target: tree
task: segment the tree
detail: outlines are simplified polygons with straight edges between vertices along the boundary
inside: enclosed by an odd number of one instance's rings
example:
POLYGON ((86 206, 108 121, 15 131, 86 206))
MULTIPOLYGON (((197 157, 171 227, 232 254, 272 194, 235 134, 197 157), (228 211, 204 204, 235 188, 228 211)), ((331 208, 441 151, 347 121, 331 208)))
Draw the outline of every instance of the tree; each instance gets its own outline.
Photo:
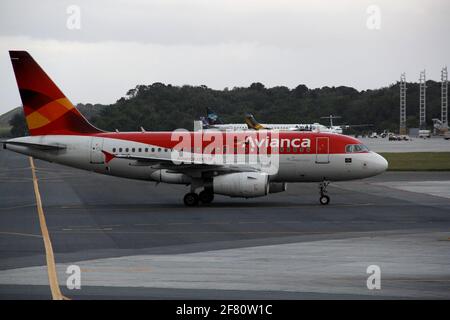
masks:
MULTIPOLYGON (((341 86, 310 89, 303 85, 299 85, 293 89, 282 86, 267 88, 261 83, 257 82, 247 87, 234 87, 230 90, 215 90, 203 85, 199 86, 186 85, 180 86, 166 85, 162 83, 154 83, 150 85, 138 85, 127 92, 126 96, 109 105, 80 105, 79 109, 96 127, 106 130, 135 131, 141 126, 148 130, 173 130, 179 128, 192 129, 193 121, 205 115, 207 106, 211 108, 227 123, 233 122, 243 123, 245 114, 252 113, 260 123, 300 123, 325 122, 320 118, 331 114, 343 117, 335 124, 371 124, 370 130, 380 131, 387 129, 397 131, 399 126, 399 85, 392 85, 378 89, 359 91, 351 87, 341 86)), ((440 117, 440 83, 427 80, 427 118, 431 124, 431 119, 440 117)), ((407 112, 409 127, 417 123, 419 88, 417 83, 408 83, 407 112)), ((20 118, 15 118, 11 123, 15 136, 24 134, 25 124, 22 113, 20 118)), ((360 128, 354 130, 369 130, 368 128, 360 128)))
POLYGON ((11 128, 10 132, 12 137, 26 136, 29 135, 25 119, 23 112, 19 112, 13 116, 9 122, 12 128, 11 128))

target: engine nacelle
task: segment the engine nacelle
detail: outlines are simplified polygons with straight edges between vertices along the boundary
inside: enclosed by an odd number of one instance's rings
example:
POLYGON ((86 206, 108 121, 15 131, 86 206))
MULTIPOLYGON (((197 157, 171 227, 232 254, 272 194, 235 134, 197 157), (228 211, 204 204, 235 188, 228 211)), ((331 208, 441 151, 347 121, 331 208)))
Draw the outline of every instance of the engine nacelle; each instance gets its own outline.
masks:
POLYGON ((282 183, 271 182, 270 184, 269 182, 269 193, 276 193, 283 192, 287 190, 287 183, 282 182, 282 183))
POLYGON ((191 181, 190 177, 186 175, 181 173, 171 172, 169 170, 163 169, 161 170, 157 170, 151 173, 150 178, 151 176, 151 179, 158 182, 162 182, 176 184, 187 184, 191 183, 191 181))
POLYGON ((266 173, 250 172, 243 172, 239 173, 232 173, 218 176, 213 178, 213 193, 236 197, 244 197, 246 198, 264 196, 268 194, 269 190, 269 177, 266 173))

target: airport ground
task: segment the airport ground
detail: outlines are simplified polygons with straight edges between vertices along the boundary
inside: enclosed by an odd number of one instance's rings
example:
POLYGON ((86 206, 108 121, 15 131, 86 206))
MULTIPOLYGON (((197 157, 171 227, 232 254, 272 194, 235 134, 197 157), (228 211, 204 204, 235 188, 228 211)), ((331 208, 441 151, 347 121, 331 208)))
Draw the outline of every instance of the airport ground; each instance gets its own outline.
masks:
MULTIPOLYGON (((121 179, 68 168, 36 160, 36 169, 44 212, 54 252, 59 283, 64 295, 72 299, 243 299, 271 299, 424 298, 450 299, 450 172, 388 172, 370 179, 332 184, 329 189, 332 200, 329 206, 319 206, 317 184, 290 184, 287 192, 249 200, 217 196, 213 205, 187 208, 181 203, 186 187, 121 179), (66 268, 70 265, 79 265, 82 271, 80 291, 66 289, 66 268), (369 290, 366 285, 368 265, 378 265, 381 269, 381 290, 369 290)), ((51 299, 44 246, 38 216, 28 157, 0 150, 0 299, 51 299)))
POLYGON ((433 137, 429 139, 417 138, 413 138, 409 141, 390 141, 386 138, 363 138, 359 139, 372 150, 381 154, 389 161, 389 171, 450 171, 450 140, 446 140, 441 137, 433 137))

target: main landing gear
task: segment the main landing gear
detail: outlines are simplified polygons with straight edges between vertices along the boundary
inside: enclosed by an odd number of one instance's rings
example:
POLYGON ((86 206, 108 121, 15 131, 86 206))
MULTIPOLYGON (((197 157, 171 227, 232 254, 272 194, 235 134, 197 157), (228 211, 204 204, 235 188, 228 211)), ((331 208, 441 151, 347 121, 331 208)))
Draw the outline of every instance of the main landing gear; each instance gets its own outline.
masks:
POLYGON ((200 202, 207 204, 211 203, 214 199, 214 193, 211 191, 205 189, 199 193, 199 198, 200 202))
POLYGON ((211 190, 205 189, 198 194, 194 192, 187 193, 184 197, 184 204, 187 206, 197 206, 200 202, 204 204, 208 204, 212 202, 214 198, 214 194, 211 190))
POLYGON ((198 205, 199 201, 199 197, 196 193, 192 192, 190 192, 185 195, 183 200, 185 205, 188 206, 194 206, 198 205))
POLYGON ((321 205, 328 205, 330 201, 330 198, 327 194, 327 186, 328 186, 330 182, 325 180, 319 184, 320 195, 320 199, 319 200, 321 205))

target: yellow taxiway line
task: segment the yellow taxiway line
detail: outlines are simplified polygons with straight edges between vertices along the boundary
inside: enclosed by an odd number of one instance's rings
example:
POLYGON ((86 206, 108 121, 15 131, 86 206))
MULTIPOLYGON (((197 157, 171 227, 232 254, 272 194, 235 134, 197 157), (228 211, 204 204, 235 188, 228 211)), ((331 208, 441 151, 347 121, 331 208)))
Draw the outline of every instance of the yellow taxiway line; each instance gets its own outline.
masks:
POLYGON ((39 189, 37 177, 36 175, 34 161, 32 157, 29 157, 31 167, 34 190, 36 199, 36 203, 42 235, 44 242, 49 282, 53 300, 66 300, 67 298, 62 295, 58 282, 55 260, 51 242, 49 234, 47 227, 40 194, 39 189))

